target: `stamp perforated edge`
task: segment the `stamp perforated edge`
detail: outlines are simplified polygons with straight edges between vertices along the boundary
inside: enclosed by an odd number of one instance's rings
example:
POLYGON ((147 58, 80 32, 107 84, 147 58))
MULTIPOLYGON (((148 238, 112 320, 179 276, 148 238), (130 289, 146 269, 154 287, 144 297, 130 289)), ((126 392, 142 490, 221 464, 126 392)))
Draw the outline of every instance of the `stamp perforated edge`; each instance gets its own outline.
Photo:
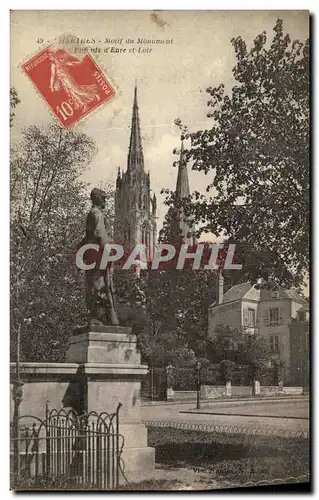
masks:
POLYGON ((121 94, 118 84, 114 82, 113 78, 109 75, 99 57, 93 57, 90 53, 83 56, 80 60, 83 60, 84 56, 88 55, 101 71, 103 75, 113 88, 115 93, 107 100, 97 105, 92 109, 80 117, 74 122, 68 126, 63 125, 57 117, 49 104, 25 70, 23 66, 32 58, 39 55, 52 45, 55 43, 59 44, 59 38, 64 37, 80 38, 75 35, 68 33, 64 33, 59 35, 47 44, 41 44, 39 50, 35 50, 32 54, 27 54, 21 57, 20 61, 18 62, 17 66, 26 77, 27 81, 30 83, 44 103, 49 111, 49 113, 60 126, 69 131, 78 126, 83 124, 105 106, 121 94))

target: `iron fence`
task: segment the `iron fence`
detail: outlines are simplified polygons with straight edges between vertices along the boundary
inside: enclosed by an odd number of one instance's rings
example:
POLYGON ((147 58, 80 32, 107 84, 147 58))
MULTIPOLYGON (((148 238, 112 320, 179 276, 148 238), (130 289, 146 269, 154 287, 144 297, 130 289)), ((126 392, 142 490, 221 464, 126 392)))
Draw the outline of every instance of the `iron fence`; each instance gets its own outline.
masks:
POLYGON ((124 445, 124 438, 119 432, 119 417, 120 403, 114 413, 103 412, 99 414, 93 411, 87 414, 77 415, 73 410, 67 411, 46 408, 44 420, 31 415, 20 416, 11 423, 11 485, 12 489, 116 489, 119 483, 121 453, 124 445))
MULTIPOLYGON (((149 400, 166 400, 167 396, 166 392, 168 387, 172 387, 174 391, 197 391, 197 376, 195 366, 191 365, 186 367, 177 366, 167 370, 168 367, 160 367, 150 366, 147 374, 142 381, 141 391, 142 399, 146 401, 149 400)), ((225 386, 225 381, 221 375, 219 363, 201 367, 200 376, 201 384, 212 386, 225 386)), ((252 386, 252 381, 249 372, 249 366, 245 365, 236 365, 232 377, 232 386, 252 386)), ((274 367, 269 368, 264 368, 260 378, 260 382, 262 386, 279 386, 274 367)))
POLYGON ((277 428, 248 426, 242 426, 208 423, 202 423, 177 421, 143 420, 143 423, 149 428, 153 427, 154 428, 158 427, 173 428, 189 431, 197 431, 205 433, 229 434, 233 435, 233 434, 257 436, 268 436, 288 438, 296 438, 309 439, 309 432, 304 430, 289 430, 277 428))

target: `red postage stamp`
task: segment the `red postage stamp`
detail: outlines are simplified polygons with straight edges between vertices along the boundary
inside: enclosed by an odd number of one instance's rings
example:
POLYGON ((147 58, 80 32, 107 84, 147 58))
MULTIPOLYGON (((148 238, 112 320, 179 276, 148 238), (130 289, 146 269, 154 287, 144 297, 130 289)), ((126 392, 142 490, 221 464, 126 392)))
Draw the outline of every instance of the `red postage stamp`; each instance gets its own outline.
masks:
POLYGON ((54 43, 34 56, 22 65, 23 70, 33 83, 45 99, 49 107, 65 128, 70 128, 81 119, 86 116, 95 109, 108 101, 115 95, 115 90, 91 56, 87 53, 81 60, 72 55, 62 48, 55 48, 54 43))

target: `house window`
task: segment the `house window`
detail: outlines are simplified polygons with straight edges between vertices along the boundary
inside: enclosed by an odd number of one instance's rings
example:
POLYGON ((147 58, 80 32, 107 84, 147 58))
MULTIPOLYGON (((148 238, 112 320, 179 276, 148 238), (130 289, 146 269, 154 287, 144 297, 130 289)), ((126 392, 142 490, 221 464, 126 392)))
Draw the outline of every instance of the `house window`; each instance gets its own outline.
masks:
POLYGON ((248 322, 247 326, 250 327, 255 327, 255 309, 248 308, 248 322))
POLYGON ((271 335, 270 338, 270 350, 272 354, 278 354, 279 352, 279 336, 277 335, 271 335))
POLYGON ((270 311, 270 324, 278 324, 279 322, 279 309, 277 308, 271 308, 270 311))
POLYGON ((243 325, 246 327, 254 328, 256 323, 256 313, 255 309, 249 308, 244 308, 243 311, 243 325))

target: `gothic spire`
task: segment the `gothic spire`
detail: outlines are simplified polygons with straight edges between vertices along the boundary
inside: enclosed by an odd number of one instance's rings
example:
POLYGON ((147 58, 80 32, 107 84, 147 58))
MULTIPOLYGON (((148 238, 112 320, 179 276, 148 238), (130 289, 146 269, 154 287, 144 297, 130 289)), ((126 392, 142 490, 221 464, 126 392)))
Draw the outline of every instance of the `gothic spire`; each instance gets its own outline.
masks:
POLYGON ((182 241, 186 244, 190 245, 194 244, 194 236, 193 238, 194 228, 192 218, 184 214, 184 209, 182 205, 182 200, 190 196, 190 191, 186 157, 184 149, 184 138, 182 135, 181 140, 181 147, 175 194, 175 206, 172 212, 172 224, 171 222, 172 237, 182 241))
POLYGON ((152 200, 152 215, 155 216, 156 216, 157 202, 156 196, 154 192, 152 200))
POLYGON ((137 87, 135 84, 132 118, 130 141, 128 157, 128 169, 133 169, 139 166, 143 169, 144 167, 144 161, 142 145, 141 138, 139 117, 137 99, 137 87))
POLYGON ((179 164, 178 169, 178 175, 177 179, 175 195, 176 195, 176 200, 182 200, 183 198, 187 198, 190 194, 189 181, 188 177, 187 164, 185 157, 184 146, 183 142, 184 138, 182 135, 181 140, 181 147, 179 164))

